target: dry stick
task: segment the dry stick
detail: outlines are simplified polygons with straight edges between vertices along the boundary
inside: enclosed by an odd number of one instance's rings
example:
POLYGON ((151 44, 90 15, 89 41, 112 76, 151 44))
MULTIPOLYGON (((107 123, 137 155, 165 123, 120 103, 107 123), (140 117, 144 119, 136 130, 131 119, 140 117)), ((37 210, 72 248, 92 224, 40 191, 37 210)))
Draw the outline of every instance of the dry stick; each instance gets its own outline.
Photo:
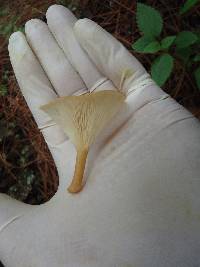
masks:
POLYGON ((113 2, 114 2, 125 9, 129 11, 130 13, 135 14, 135 11, 130 9, 130 8, 120 2, 116 0, 113 0, 113 2))
POLYGON ((115 34, 114 32, 115 35, 118 34, 119 30, 119 25, 120 17, 120 13, 121 9, 119 9, 117 16, 116 21, 115 34))
MULTIPOLYGON (((174 26, 176 27, 176 30, 178 33, 179 29, 177 25, 176 21, 177 20, 173 19, 177 17, 174 15, 175 13, 172 14, 172 9, 169 9, 169 7, 166 3, 166 1, 163 1, 161 0, 161 2, 163 5, 164 7, 165 5, 165 9, 166 8, 171 20, 172 21, 174 26)), ((173 27, 172 28, 173 30, 173 27)))
POLYGON ((130 47, 132 43, 127 40, 120 35, 116 34, 115 33, 115 37, 120 41, 127 45, 129 47, 130 47))
POLYGON ((10 166, 11 168, 12 164, 8 163, 4 158, 0 152, 0 162, 1 160, 6 170, 12 177, 16 182, 17 178, 10 169, 10 166))
POLYGON ((185 75, 185 69, 184 67, 180 78, 179 79, 178 85, 176 86, 177 90, 175 92, 173 96, 173 98, 176 98, 181 89, 181 86, 183 82, 185 75))

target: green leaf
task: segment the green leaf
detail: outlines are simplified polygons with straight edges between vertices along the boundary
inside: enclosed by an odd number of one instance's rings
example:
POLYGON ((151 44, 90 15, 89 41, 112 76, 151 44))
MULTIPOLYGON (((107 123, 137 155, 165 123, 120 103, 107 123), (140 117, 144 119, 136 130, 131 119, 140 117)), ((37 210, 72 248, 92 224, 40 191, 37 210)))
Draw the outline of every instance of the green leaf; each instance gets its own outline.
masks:
POLYGON ((199 67, 195 70, 194 74, 196 82, 198 89, 200 89, 200 67, 199 67))
POLYGON ((144 37, 139 38, 132 46, 133 49, 138 52, 143 53, 154 53, 160 50, 160 46, 159 42, 155 40, 151 37, 147 37, 143 36, 144 37))
POLYGON ((196 34, 198 38, 197 43, 200 44, 200 32, 196 32, 196 34))
POLYGON ((9 14, 9 10, 7 6, 6 8, 2 8, 0 11, 0 17, 1 17, 5 16, 9 14))
POLYGON ((200 54, 198 54, 194 56, 193 61, 195 62, 199 62, 200 60, 200 54))
POLYGON ((0 25, 0 34, 1 34, 6 37, 10 37, 8 36, 12 33, 13 29, 13 25, 10 23, 6 25, 0 25))
POLYGON ((198 39, 197 35, 190 31, 183 31, 179 33, 176 38, 175 43, 178 49, 180 48, 184 48, 189 46, 195 43, 198 39))
POLYGON ((193 52, 192 48, 189 46, 190 47, 186 47, 181 49, 176 49, 176 53, 179 58, 184 62, 186 63, 192 54, 193 52))
POLYGON ((159 12, 153 8, 147 5, 140 3, 138 3, 137 6, 136 19, 138 27, 139 28, 141 32, 143 32, 145 36, 151 37, 155 37, 159 36, 162 30, 163 24, 163 20, 159 12))
POLYGON ((161 44, 161 48, 163 49, 167 49, 172 45, 176 38, 176 36, 172 35, 174 36, 168 36, 162 39, 161 44))
POLYGON ((199 0, 187 0, 184 4, 180 9, 179 14, 181 15, 185 13, 190 10, 193 6, 199 2, 199 0))
POLYGON ((146 46, 147 46, 152 42, 155 40, 151 37, 147 37, 143 36, 137 40, 132 46, 132 47, 135 51, 143 53, 146 46))
POLYGON ((14 25, 13 31, 22 31, 20 32, 25 33, 25 27, 23 26, 18 26, 14 25))
POLYGON ((151 73, 152 77, 156 83, 160 86, 164 85, 164 84, 169 77, 171 73, 173 68, 173 64, 174 60, 172 56, 168 54, 163 54, 155 59, 151 67, 151 73))
POLYGON ((4 36, 4 37, 8 39, 11 34, 16 31, 20 31, 24 32, 24 26, 18 26, 16 25, 17 21, 20 18, 16 16, 13 16, 11 20, 10 19, 9 23, 6 22, 0 25, 0 34, 4 36))
POLYGON ((143 52, 146 53, 155 53, 159 51, 161 47, 160 48, 160 43, 157 41, 153 41, 150 43, 145 47, 143 52))
POLYGON ((67 2, 69 1, 63 0, 59 0, 58 3, 58 4, 63 5, 67 7, 68 3, 67 2))
POLYGON ((0 95, 3 96, 7 94, 7 86, 4 84, 0 84, 0 95))

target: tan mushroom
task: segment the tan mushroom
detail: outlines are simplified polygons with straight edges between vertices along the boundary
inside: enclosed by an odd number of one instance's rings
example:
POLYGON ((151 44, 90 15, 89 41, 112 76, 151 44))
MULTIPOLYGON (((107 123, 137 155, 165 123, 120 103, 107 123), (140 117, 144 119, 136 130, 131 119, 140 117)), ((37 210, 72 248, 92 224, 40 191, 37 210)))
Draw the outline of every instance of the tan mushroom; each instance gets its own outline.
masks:
POLYGON ((77 153, 75 169, 74 176, 68 190, 71 193, 75 193, 80 192, 83 186, 82 181, 87 157, 90 146, 94 141, 97 135, 117 112, 123 103, 125 98, 123 94, 117 91, 108 90, 104 91, 99 91, 91 93, 87 93, 79 96, 69 96, 57 98, 56 100, 45 105, 41 106, 41 109, 47 113, 64 131, 68 136, 72 142, 75 146, 77 153))

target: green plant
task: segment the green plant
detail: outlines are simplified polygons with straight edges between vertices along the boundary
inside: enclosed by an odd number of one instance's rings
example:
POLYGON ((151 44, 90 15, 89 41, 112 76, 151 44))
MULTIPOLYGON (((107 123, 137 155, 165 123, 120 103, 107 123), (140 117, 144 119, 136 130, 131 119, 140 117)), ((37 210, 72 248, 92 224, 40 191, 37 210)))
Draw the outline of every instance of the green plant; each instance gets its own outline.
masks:
MULTIPOLYGON (((173 68, 176 62, 181 60, 182 64, 184 64, 185 68, 190 69, 193 65, 197 65, 196 69, 193 74, 196 81, 197 86, 200 90, 200 66, 198 66, 200 61, 200 56, 197 52, 200 44, 200 36, 195 32, 185 30, 172 35, 162 37, 163 23, 163 19, 160 13, 155 9, 147 5, 140 3, 137 4, 136 21, 139 29, 142 35, 132 46, 135 51, 141 53, 147 53, 156 55, 151 66, 151 73, 152 77, 159 86, 164 85, 167 80, 170 76, 173 70, 173 68)), ((198 2, 194 0, 188 0, 183 6, 180 10, 180 14, 184 14, 198 2)))
MULTIPOLYGON (((24 26, 18 26, 17 22, 20 17, 16 16, 13 16, 9 21, 9 23, 7 20, 3 21, 1 21, 0 28, 0 35, 1 35, 7 39, 8 39, 11 34, 12 33, 16 31, 20 31, 24 32, 24 26)), ((0 18, 5 16, 9 14, 9 10, 8 7, 4 7, 6 8, 2 8, 0 12, 0 18)))
POLYGON ((57 3, 64 6, 68 8, 72 11, 74 12, 77 8, 77 1, 75 0, 57 0, 57 3))
MULTIPOLYGON (((31 196, 32 191, 41 184, 41 178, 39 173, 30 163, 34 161, 35 157, 33 148, 30 143, 21 140, 25 137, 23 132, 18 124, 14 121, 7 121, 1 113, 0 115, 0 171, 1 175, 0 184, 0 189, 2 188, 6 189, 7 194, 16 199, 23 201, 27 201, 31 196)), ((43 195, 39 194, 31 200, 33 204, 38 201, 41 203, 43 195)))
POLYGON ((180 9, 179 14, 182 15, 186 13, 188 11, 200 1, 198 0, 187 0, 184 4, 180 9))
POLYGON ((2 77, 1 76, 0 91, 0 96, 5 96, 7 94, 8 90, 9 73, 9 69, 8 71, 7 66, 3 66, 2 77))

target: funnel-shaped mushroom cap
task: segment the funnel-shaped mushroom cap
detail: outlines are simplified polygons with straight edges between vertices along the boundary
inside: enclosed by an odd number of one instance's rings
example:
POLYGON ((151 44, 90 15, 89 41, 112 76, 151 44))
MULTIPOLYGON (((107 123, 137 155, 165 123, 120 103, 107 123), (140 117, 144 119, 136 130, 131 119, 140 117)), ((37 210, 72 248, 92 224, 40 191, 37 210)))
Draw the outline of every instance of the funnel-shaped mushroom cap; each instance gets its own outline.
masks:
POLYGON ((50 117, 61 127, 71 140, 77 149, 81 147, 89 147, 93 142, 98 133, 99 133, 106 124, 115 114, 119 109, 123 102, 125 98, 123 94, 116 91, 106 90, 108 91, 100 91, 93 93, 88 93, 83 95, 77 96, 71 96, 61 97, 52 102, 41 107, 42 110, 49 114, 50 117))

